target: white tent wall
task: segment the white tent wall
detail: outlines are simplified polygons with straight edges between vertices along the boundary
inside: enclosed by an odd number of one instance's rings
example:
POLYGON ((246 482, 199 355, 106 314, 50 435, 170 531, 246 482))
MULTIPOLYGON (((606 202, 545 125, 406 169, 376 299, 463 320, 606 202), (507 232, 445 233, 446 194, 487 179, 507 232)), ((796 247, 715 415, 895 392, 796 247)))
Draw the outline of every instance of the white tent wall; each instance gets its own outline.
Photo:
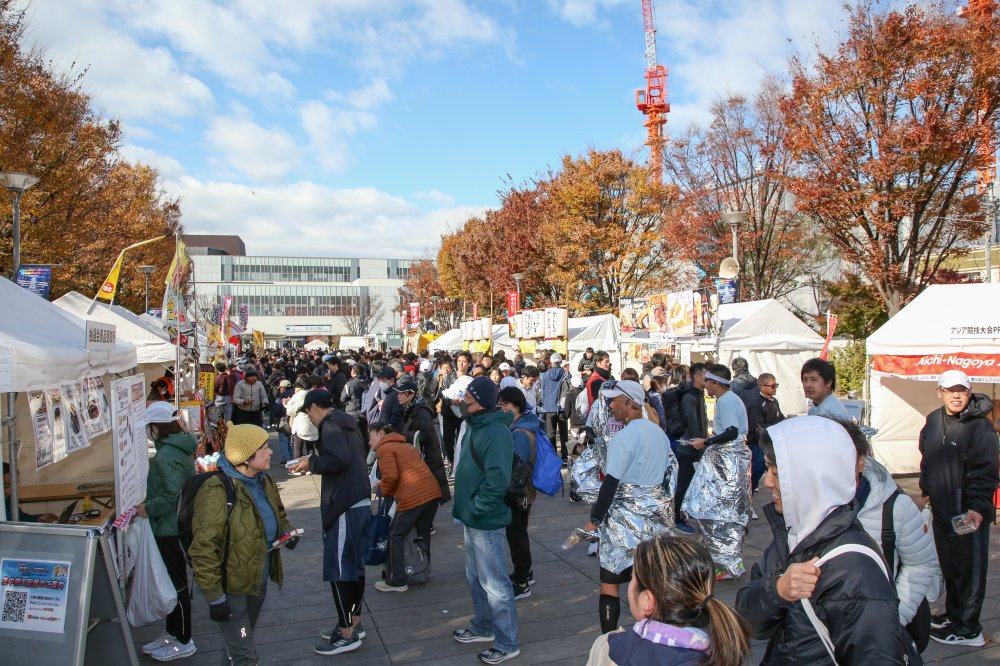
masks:
POLYGON ((448 331, 437 338, 428 345, 428 349, 432 353, 436 351, 460 351, 462 348, 461 329, 455 328, 448 331))

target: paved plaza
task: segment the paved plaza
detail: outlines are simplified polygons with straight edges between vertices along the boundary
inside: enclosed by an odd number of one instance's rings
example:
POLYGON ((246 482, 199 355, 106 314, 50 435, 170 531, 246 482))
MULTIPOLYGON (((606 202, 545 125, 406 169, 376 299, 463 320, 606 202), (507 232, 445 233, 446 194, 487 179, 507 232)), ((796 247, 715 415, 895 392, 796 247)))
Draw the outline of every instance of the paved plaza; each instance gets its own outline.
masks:
MULTIPOLYGON (((407 593, 378 593, 372 586, 380 568, 370 567, 363 620, 368 635, 362 647, 353 653, 324 657, 312 653, 320 631, 335 625, 335 612, 328 583, 322 582, 321 565, 322 555, 319 516, 320 476, 289 477, 277 464, 272 471, 293 524, 307 531, 296 551, 284 553, 285 583, 281 590, 271 583, 257 628, 257 646, 263 664, 325 664, 370 665, 433 664, 441 665, 481 663, 475 657, 485 644, 461 645, 451 638, 452 631, 466 626, 471 614, 471 601, 465 580, 461 529, 452 523, 450 503, 439 511, 432 546, 433 576, 427 585, 410 587, 407 593)), ((511 664, 584 665, 593 640, 598 636, 598 562, 587 555, 585 545, 561 552, 560 545, 573 528, 584 524, 589 506, 540 495, 533 509, 529 529, 536 581, 531 597, 518 602, 522 655, 511 664)), ((194 601, 194 638, 199 652, 180 662, 188 666, 222 663, 221 643, 208 616, 205 599, 198 592, 194 601)), ((942 662, 952 666, 1000 662, 1000 645, 990 640, 984 648, 949 647, 931 643, 924 655, 926 663, 942 662)), ((1000 635, 1000 566, 994 564, 990 570, 990 585, 982 615, 986 636, 1000 635)), ((753 521, 745 545, 747 568, 758 559, 771 537, 765 520, 753 521)), ((161 625, 132 631, 137 648, 160 633, 161 625)), ((720 597, 731 603, 742 581, 720 583, 720 597)), ((754 498, 758 508, 771 499, 763 488, 754 498)), ((756 643, 751 663, 758 664, 765 645, 756 643)), ((623 602, 623 623, 632 624, 623 602)), ((141 657, 142 664, 156 663, 147 657, 141 657)), ((994 544, 998 543, 1000 530, 994 530, 994 544)), ((902 485, 911 491, 912 480, 902 485)))

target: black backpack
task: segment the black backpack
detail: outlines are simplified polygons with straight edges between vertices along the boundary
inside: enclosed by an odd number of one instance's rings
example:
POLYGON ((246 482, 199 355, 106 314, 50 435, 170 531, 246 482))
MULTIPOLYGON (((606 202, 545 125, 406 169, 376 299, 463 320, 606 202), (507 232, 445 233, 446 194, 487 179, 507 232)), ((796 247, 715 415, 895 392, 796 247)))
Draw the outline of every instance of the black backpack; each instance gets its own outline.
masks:
POLYGON ((681 412, 681 398, 685 391, 685 385, 680 385, 668 389, 662 394, 661 399, 667 422, 667 434, 674 439, 678 439, 683 435, 684 429, 683 420, 681 412))
MULTIPOLYGON (((504 503, 513 508, 515 507, 528 508, 528 489, 532 476, 532 468, 520 459, 517 455, 513 454, 511 479, 504 497, 504 503)), ((476 450, 470 433, 470 442, 469 449, 474 461, 481 471, 485 471, 484 462, 476 450)))
MULTIPOLYGON (((896 539, 893 516, 895 501, 902 492, 898 487, 883 505, 882 516, 881 544, 884 557, 892 573, 894 582, 902 567, 902 562, 895 563, 896 539)), ((931 613, 929 603, 925 597, 921 602, 913 619, 905 628, 916 646, 918 652, 922 653, 929 643, 931 627, 931 613)))
POLYGON ((188 551, 193 539, 193 518, 195 499, 199 491, 206 481, 217 476, 221 478, 226 494, 226 524, 222 560, 222 568, 221 572, 223 589, 226 589, 226 575, 229 546, 229 535, 228 520, 236 501, 236 492, 232 479, 221 470, 199 473, 185 481, 178 498, 177 517, 178 535, 184 555, 188 565, 192 565, 188 551))

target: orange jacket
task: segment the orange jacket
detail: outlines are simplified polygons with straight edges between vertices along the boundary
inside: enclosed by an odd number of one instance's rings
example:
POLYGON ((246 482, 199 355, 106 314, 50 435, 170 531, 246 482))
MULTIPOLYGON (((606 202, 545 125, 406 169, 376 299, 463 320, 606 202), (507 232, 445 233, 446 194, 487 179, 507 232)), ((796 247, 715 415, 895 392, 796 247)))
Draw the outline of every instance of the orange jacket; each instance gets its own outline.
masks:
POLYGON ((395 433, 383 436, 376 452, 377 462, 382 479, 380 485, 382 496, 394 496, 398 511, 406 511, 436 499, 440 499, 442 495, 439 484, 416 448, 406 442, 402 435, 395 433))

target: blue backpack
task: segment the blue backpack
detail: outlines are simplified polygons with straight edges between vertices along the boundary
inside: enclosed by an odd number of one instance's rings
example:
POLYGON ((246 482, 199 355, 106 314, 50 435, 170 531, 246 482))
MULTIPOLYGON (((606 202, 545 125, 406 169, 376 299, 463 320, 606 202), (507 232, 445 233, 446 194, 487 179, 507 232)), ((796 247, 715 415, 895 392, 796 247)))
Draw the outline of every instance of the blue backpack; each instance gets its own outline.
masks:
POLYGON ((532 471, 532 485, 538 491, 551 496, 557 495, 561 490, 563 485, 562 470, 563 464, 561 459, 557 454, 551 441, 542 429, 531 430, 524 428, 517 428, 525 431, 533 439, 535 448, 535 459, 532 471))

